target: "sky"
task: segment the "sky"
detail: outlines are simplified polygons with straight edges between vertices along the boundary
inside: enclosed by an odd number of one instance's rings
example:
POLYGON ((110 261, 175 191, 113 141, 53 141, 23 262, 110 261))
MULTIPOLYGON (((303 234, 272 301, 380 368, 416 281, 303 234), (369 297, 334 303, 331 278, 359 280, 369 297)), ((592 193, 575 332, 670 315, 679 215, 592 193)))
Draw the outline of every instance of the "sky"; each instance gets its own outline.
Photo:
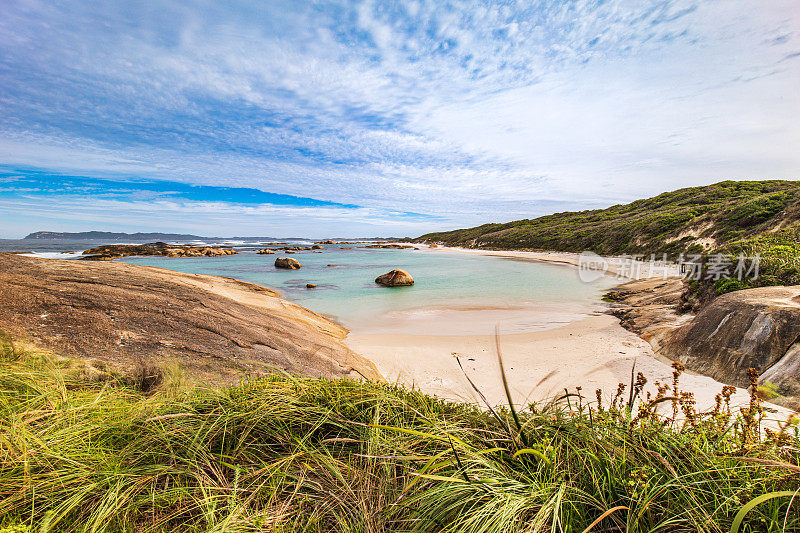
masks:
POLYGON ((515 2, 423 1, 130 1, 0 0, 0 238, 17 238, 33 231, 165 231, 220 236, 402 236, 574 210, 605 207, 679 188, 733 179, 800 179, 800 0, 581 0, 515 2))

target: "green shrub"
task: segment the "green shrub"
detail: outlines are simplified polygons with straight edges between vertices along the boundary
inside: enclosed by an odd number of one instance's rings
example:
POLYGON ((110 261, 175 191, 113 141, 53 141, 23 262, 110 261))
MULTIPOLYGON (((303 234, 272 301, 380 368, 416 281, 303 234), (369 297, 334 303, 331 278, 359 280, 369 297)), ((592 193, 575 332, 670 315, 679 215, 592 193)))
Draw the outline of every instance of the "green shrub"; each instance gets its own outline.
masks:
POLYGON ((717 294, 723 294, 735 291, 744 289, 749 287, 748 283, 734 278, 723 278, 714 282, 714 288, 717 294))

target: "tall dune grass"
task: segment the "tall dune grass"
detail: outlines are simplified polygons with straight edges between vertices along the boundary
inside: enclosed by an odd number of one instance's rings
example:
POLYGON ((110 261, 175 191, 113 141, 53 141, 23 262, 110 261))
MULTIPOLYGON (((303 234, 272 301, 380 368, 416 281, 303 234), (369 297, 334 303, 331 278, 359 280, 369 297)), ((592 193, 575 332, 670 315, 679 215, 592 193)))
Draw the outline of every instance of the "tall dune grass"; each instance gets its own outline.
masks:
POLYGON ((120 382, 91 383, 79 380, 69 364, 38 354, 16 350, 7 344, 0 358, 0 531, 60 531, 373 532, 392 531, 525 532, 644 531, 765 532, 800 531, 800 444, 795 425, 768 432, 758 428, 761 408, 757 397, 743 413, 730 412, 723 393, 713 413, 695 413, 690 395, 679 390, 678 380, 653 398, 640 398, 644 377, 599 402, 576 393, 543 405, 528 406, 516 413, 442 401, 418 392, 383 384, 273 376, 222 389, 170 387, 169 380, 156 392, 144 393, 120 382))

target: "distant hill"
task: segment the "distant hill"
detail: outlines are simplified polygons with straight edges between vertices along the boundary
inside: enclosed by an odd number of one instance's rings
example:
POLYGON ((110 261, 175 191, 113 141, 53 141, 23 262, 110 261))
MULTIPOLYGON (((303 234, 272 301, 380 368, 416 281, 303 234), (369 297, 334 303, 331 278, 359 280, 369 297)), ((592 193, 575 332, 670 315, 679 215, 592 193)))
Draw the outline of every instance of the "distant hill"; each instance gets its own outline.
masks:
POLYGON ((25 236, 24 240, 45 239, 72 240, 124 240, 143 241, 166 240, 192 240, 219 239, 187 234, 159 233, 129 233, 97 231, 77 232, 73 233, 65 232, 38 231, 25 236))
MULTIPOLYGON (((209 241, 242 240, 271 240, 276 241, 299 240, 308 240, 304 237, 245 236, 221 237, 213 237, 188 234, 160 233, 161 232, 144 233, 104 232, 106 231, 68 232, 38 231, 27 235, 22 239, 27 240, 45 239, 54 240, 76 240, 99 241, 139 241, 143 242, 162 241, 190 241, 194 240, 209 241)), ((341 240, 399 240, 402 238, 390 237, 328 237, 328 239, 341 240)))
POLYGON ((423 235, 414 240, 475 248, 534 249, 576 252, 591 250, 602 255, 694 251, 714 251, 740 247, 747 241, 769 239, 796 243, 800 218, 800 181, 769 180, 765 181, 726 181, 707 186, 685 188, 623 205, 617 205, 604 209, 560 213, 499 224, 486 224, 471 228, 423 235))

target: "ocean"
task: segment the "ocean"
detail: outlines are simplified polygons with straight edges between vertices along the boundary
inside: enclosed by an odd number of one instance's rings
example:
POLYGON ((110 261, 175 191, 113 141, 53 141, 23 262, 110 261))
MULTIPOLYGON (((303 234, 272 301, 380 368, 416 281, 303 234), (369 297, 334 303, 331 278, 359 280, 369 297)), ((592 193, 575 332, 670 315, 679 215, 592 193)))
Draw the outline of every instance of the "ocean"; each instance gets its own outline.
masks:
MULTIPOLYGON (((128 263, 159 267, 189 273, 225 276, 252 282, 275 289, 287 299, 330 317, 354 332, 453 335, 491 333, 497 325, 503 333, 519 333, 552 328, 602 310, 601 294, 618 281, 606 277, 592 283, 581 282, 574 267, 537 261, 465 253, 419 246, 420 250, 366 249, 357 245, 326 245, 322 253, 301 251, 291 255, 304 265, 300 270, 275 269, 273 262, 283 254, 261 255, 255 253, 264 243, 228 241, 240 254, 213 258, 126 257, 120 260, 128 263), (387 288, 374 283, 376 277, 394 268, 405 269, 415 278, 415 286, 387 288), (306 283, 317 284, 316 288, 307 290, 306 283)), ((44 257, 77 258, 83 250, 101 243, 82 241, 27 241, 0 241, 0 250, 29 251, 44 257)), ((289 244, 308 245, 312 241, 293 241, 289 244)))

